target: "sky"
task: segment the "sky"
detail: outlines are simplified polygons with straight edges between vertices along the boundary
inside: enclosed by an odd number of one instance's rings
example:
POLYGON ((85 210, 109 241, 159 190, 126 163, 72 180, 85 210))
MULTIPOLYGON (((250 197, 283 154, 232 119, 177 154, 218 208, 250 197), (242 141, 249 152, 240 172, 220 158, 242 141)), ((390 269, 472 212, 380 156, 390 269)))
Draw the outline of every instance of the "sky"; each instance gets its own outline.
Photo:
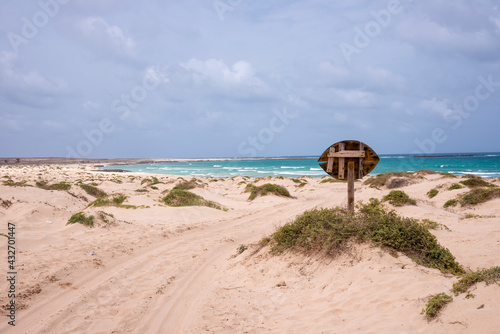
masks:
POLYGON ((239 0, 144 0, 54 0, 24 1, 2 0, 0 7, 0 157, 146 158, 180 158, 318 156, 330 145, 342 140, 361 140, 380 154, 420 154, 500 151, 500 3, 496 0, 397 0, 383 1, 283 0, 261 1, 239 0))

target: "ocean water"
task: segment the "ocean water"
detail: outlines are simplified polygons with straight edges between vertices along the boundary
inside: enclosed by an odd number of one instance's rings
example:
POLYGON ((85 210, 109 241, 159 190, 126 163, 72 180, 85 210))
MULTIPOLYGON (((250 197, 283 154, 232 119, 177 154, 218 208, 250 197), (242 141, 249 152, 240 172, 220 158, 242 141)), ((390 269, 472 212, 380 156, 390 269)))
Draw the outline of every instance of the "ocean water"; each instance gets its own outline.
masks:
MULTIPOLYGON (((122 169, 133 172, 206 177, 206 176, 217 177, 247 176, 252 177, 274 176, 295 177, 303 176, 320 177, 327 175, 319 165, 316 158, 288 158, 286 159, 239 160, 175 162, 126 165, 115 165, 103 167, 105 169, 122 169)), ((448 156, 432 155, 426 156, 404 155, 380 155, 380 161, 370 175, 374 175, 389 172, 411 172, 425 169, 440 172, 451 173, 457 175, 473 174, 486 178, 495 178, 500 177, 500 153, 476 153, 470 154, 465 153, 458 155, 448 156)))

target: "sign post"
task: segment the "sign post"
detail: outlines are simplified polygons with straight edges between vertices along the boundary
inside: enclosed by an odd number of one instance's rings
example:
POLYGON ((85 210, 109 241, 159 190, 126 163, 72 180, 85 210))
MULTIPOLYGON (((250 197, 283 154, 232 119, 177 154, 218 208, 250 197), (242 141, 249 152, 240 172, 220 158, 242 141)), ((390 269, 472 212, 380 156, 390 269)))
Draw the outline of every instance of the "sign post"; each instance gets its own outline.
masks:
POLYGON ((369 146, 361 142, 353 140, 346 140, 334 144, 327 148, 317 161, 326 173, 335 178, 341 180, 345 180, 346 172, 347 169, 348 196, 347 206, 349 212, 354 212, 354 180, 362 178, 372 171, 379 162, 379 157, 369 146))

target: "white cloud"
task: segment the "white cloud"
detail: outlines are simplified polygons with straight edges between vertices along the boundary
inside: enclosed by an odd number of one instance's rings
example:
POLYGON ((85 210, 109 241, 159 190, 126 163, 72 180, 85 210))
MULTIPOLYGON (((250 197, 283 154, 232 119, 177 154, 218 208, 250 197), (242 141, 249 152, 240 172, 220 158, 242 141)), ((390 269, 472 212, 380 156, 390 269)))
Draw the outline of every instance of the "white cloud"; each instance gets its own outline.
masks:
POLYGON ((355 64, 350 67, 340 66, 335 65, 328 61, 324 61, 319 63, 319 69, 322 74, 326 76, 328 81, 336 85, 367 88, 372 90, 389 89, 402 89, 405 85, 405 80, 403 76, 394 73, 387 69, 363 64, 355 64))
POLYGON ((204 61, 196 59, 192 59, 187 62, 181 63, 181 66, 192 73, 194 79, 198 82, 209 80, 218 84, 229 85, 244 85, 259 86, 263 84, 261 80, 255 77, 255 72, 251 64, 245 61, 239 61, 233 64, 230 69, 222 60, 210 59, 204 61))
MULTIPOLYGON (((498 38, 498 26, 496 26, 496 31, 487 29, 466 30, 462 30, 433 21, 429 20, 422 20, 408 19, 400 23, 396 29, 397 33, 402 40, 410 43, 418 48, 449 53, 472 54, 487 54, 500 48, 500 42, 498 38)), ((492 23, 496 23, 497 18, 488 18, 492 23)))
POLYGON ((10 89, 17 90, 20 92, 29 93, 37 95, 41 94, 44 95, 50 95, 66 91, 68 87, 66 81, 61 78, 56 77, 49 79, 42 76, 39 72, 35 70, 25 73, 20 72, 16 67, 15 64, 18 58, 17 54, 9 52, 2 52, 0 59, 0 83, 4 88, 4 90, 10 89))
POLYGON ((450 102, 446 100, 444 100, 440 101, 435 98, 430 99, 432 100, 424 100, 420 102, 419 106, 423 109, 431 111, 440 115, 444 117, 449 114, 453 112, 453 110, 448 107, 448 106, 450 102))
POLYGON ((131 37, 126 37, 121 28, 115 25, 108 24, 106 20, 101 17, 88 17, 81 20, 77 25, 84 37, 88 39, 98 47, 111 49, 120 54, 128 56, 135 56, 135 42, 131 37))

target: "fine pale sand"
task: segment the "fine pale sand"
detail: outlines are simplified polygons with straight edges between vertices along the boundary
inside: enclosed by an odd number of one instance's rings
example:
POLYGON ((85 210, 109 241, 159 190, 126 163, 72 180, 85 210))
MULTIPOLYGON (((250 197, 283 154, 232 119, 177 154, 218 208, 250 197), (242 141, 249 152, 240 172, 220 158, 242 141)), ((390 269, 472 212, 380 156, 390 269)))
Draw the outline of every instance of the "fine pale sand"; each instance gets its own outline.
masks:
MULTIPOLYGON (((153 175, 94 172, 92 165, 0 166, 0 233, 6 233, 8 221, 16 225, 16 327, 8 326, 5 309, 1 308, 0 333, 434 333, 498 333, 500 329, 500 285, 479 283, 472 289, 473 299, 461 294, 443 309, 437 319, 429 321, 420 313, 432 295, 442 292, 453 295, 450 289, 457 278, 416 264, 404 255, 395 256, 368 244, 351 244, 348 250, 334 257, 323 254, 304 254, 290 251, 280 255, 271 255, 267 246, 259 250, 258 241, 309 208, 346 206, 346 183, 321 183, 321 178, 300 178, 307 183, 301 187, 290 178, 257 179, 239 177, 220 179, 198 178, 205 186, 191 190, 207 199, 220 203, 227 211, 204 207, 168 207, 159 202, 163 192, 181 181, 177 176, 155 175, 160 182, 152 188, 142 181, 153 175), (137 205, 137 209, 113 207, 85 208, 94 199, 75 184, 80 180, 87 184, 94 183, 107 193, 122 193, 129 196, 124 204, 137 205), (245 182, 274 183, 285 186, 295 198, 267 196, 248 201, 248 193, 244 193, 245 182), (31 186, 39 179, 53 183, 64 181, 73 184, 69 191, 46 190, 38 188, 1 185, 9 176, 15 183, 24 180, 31 186), (69 218, 79 211, 96 216, 99 225, 91 229, 79 224, 66 225, 69 218), (99 218, 99 210, 108 213, 107 224, 99 218), (239 254, 238 250, 242 244, 249 248, 239 254), (147 188, 148 192, 136 192, 141 188, 147 188)), ((465 268, 472 270, 500 265, 500 198, 471 208, 443 208, 443 203, 468 189, 445 190, 457 180, 433 174, 401 188, 417 201, 417 205, 394 208, 403 216, 433 220, 446 226, 431 231, 465 268), (427 191, 444 184, 436 197, 429 199, 427 191), (480 218, 463 219, 466 214, 480 215, 480 218)), ((375 190, 356 181, 356 201, 382 197, 390 191, 384 187, 375 190)), ((7 271, 7 238, 0 236, 1 270, 3 276, 7 271)), ((9 301, 7 281, 3 277, 0 281, 0 303, 5 306, 9 301)))

